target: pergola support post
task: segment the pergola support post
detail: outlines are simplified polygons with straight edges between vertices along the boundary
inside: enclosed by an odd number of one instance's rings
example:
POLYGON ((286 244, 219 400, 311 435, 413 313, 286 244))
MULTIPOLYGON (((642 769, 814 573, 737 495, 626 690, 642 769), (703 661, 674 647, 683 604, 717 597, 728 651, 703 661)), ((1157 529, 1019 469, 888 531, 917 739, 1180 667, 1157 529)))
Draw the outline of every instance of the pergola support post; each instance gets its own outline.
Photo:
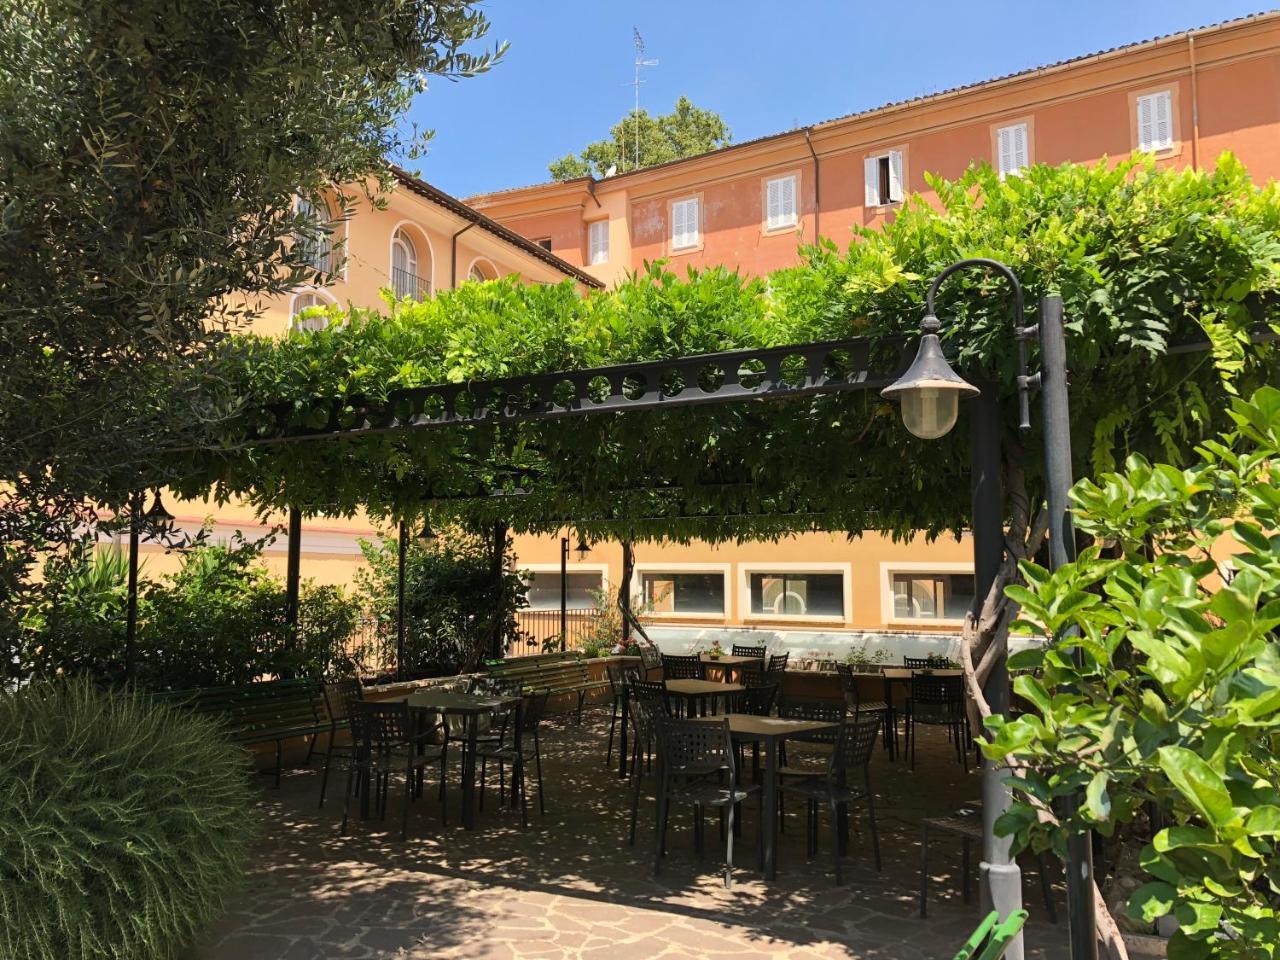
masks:
POLYGON ((140 527, 143 504, 143 492, 137 491, 132 494, 130 499, 126 627, 125 650, 125 679, 130 682, 135 678, 137 653, 138 581, 140 527))
MULTIPOLYGON (((994 384, 979 381, 981 393, 969 402, 972 473, 972 522, 975 582, 974 616, 978 616, 1005 559, 1004 532, 1004 498, 1001 476, 1002 462, 999 393, 994 384)), ((983 852, 981 864, 983 911, 997 910, 1003 919, 1022 907, 1022 877, 1008 838, 996 837, 994 823, 1012 804, 1012 789, 1003 782, 1008 768, 989 760, 983 760, 983 852)), ((994 715, 1009 715, 1009 680, 1005 656, 1000 656, 984 685, 983 693, 994 715)), ((1021 932, 1004 954, 1010 960, 1022 960, 1025 952, 1021 932)))
POLYGON ((396 652, 396 676, 398 680, 404 680, 406 675, 405 668, 405 644, 406 630, 405 607, 405 581, 408 529, 405 520, 400 520, 398 527, 397 588, 397 612, 396 627, 397 631, 396 652))
POLYGON ((296 649, 298 641, 299 621, 300 546, 302 519, 301 511, 295 507, 290 507, 288 514, 286 589, 286 641, 290 650, 296 649))
POLYGON ((505 618, 502 614, 502 605, 499 601, 502 597, 504 570, 504 559, 508 530, 507 524, 502 521, 495 521, 492 533, 493 538, 491 564, 492 583, 495 595, 494 612, 494 621, 492 631, 490 655, 492 659, 503 659, 506 652, 504 630, 505 618))

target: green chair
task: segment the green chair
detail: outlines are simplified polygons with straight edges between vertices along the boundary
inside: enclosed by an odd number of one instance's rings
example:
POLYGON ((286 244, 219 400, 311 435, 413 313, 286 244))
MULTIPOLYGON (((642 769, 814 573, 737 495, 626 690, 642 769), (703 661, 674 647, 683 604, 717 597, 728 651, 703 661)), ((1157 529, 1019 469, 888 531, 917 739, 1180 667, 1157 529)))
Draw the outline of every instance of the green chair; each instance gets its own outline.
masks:
POLYGON ((954 960, 999 960, 1003 958, 1012 941, 1022 929, 1028 915, 1025 910, 1017 910, 1001 923, 997 912, 993 911, 986 916, 955 955, 954 960))

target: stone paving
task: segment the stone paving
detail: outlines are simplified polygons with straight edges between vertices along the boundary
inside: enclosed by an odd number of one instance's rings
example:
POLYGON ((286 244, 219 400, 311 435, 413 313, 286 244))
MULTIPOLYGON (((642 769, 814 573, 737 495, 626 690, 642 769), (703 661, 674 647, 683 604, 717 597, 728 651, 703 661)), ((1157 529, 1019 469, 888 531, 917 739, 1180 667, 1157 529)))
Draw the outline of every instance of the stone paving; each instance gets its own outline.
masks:
MULTIPOLYGON (((408 843, 399 843, 399 795, 394 781, 386 820, 353 821, 345 838, 338 835, 344 778, 335 775, 326 807, 318 810, 319 765, 289 773, 277 792, 265 781, 260 805, 265 827, 258 861, 242 894, 185 960, 327 960, 331 958, 575 958, 611 960, 650 958, 875 958, 883 960, 949 959, 979 918, 978 906, 961 903, 958 842, 932 841, 929 920, 918 918, 919 818, 945 814, 980 794, 978 775, 964 773, 939 728, 922 730, 917 772, 878 754, 872 772, 880 815, 884 873, 875 873, 865 829, 852 834, 843 887, 834 886, 827 824, 820 835, 818 859, 805 860, 802 806, 789 807, 776 882, 765 883, 755 871, 755 810, 747 810, 732 890, 722 888, 722 850, 711 818, 705 859, 694 855, 690 814, 675 813, 661 874, 653 878, 654 806, 651 793, 642 794, 640 829, 634 849, 625 842, 631 788, 604 765, 607 718, 595 713, 580 727, 556 717, 543 738, 547 813, 539 816, 532 786, 528 829, 489 792, 476 832, 461 830, 456 764, 451 771, 449 826, 443 828, 434 789, 412 805, 408 843)), ((1035 960, 1066 958, 1066 928, 1047 923, 1033 863, 1026 867, 1025 893, 1031 913, 1026 956, 1035 960)))

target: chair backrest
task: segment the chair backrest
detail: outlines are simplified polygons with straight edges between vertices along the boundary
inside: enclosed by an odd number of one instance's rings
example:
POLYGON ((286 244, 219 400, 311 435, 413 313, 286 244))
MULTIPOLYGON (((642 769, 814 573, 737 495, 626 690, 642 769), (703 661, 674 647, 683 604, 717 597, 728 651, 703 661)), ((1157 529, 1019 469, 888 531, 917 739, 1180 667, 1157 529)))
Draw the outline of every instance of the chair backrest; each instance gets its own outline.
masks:
POLYGON ((761 668, 749 668, 740 672, 739 680, 742 685, 749 688, 767 686, 776 686, 781 687, 780 674, 769 672, 761 668))
POLYGON ((331 721, 337 723, 347 720, 351 713, 351 704, 363 699, 362 687, 358 678, 350 678, 330 682, 323 685, 323 693, 325 706, 331 721))
POLYGON ((372 702, 361 701, 352 703, 351 721, 353 732, 359 742, 375 750, 386 750, 409 743, 412 733, 412 721, 408 704, 404 702, 372 702))
POLYGON ((850 711, 857 714, 860 704, 860 693, 858 687, 857 677, 851 664, 837 662, 836 666, 847 705, 850 711))
POLYGON ((642 702, 650 706, 658 713, 668 713, 668 702, 666 689, 662 681, 633 680, 629 680, 630 697, 633 702, 642 702))
POLYGON ((911 699, 914 705, 923 704, 957 706, 963 702, 964 680, 959 676, 941 676, 924 673, 915 673, 911 679, 911 699))
POLYGON ((765 660, 767 651, 765 645, 742 645, 734 644, 732 647, 732 655, 736 657, 752 657, 760 659, 761 661, 765 660))
POLYGON ((926 669, 931 665, 928 657, 923 658, 903 657, 903 666, 908 669, 926 669))
POLYGON ((545 716, 549 699, 551 695, 549 691, 545 690, 528 695, 523 699, 520 717, 521 728, 523 732, 530 732, 536 729, 545 716))
POLYGON ((611 691, 615 696, 621 693, 628 677, 638 680, 644 679, 642 666, 633 662, 611 662, 606 665, 606 672, 610 685, 611 691))
POLYGON ((687 777, 700 776, 727 771, 732 782, 734 775, 734 762, 729 723, 727 718, 718 723, 701 720, 681 720, 659 715, 657 726, 659 737, 659 752, 664 764, 664 773, 672 776, 687 777))
POLYGON ((857 719, 847 718, 841 725, 837 734, 830 762, 830 774, 837 779, 843 781, 846 771, 867 767, 873 755, 875 746, 881 727, 880 717, 866 716, 857 719))
POLYGON ((789 652, 781 654, 769 656, 767 669, 771 673, 777 673, 784 672, 787 668, 789 657, 789 652))
POLYGON ((667 655, 662 656, 663 680, 696 679, 703 679, 705 675, 704 666, 698 655, 667 655))
POLYGON ((640 645, 640 654, 642 666, 645 671, 652 668, 660 666, 662 661, 662 655, 659 649, 654 645, 643 641, 640 645))
POLYGON ((780 685, 775 681, 770 681, 759 685, 751 685, 738 696, 736 707, 737 712, 761 716, 770 716, 780 691, 780 685))
MULTIPOLYGON (((839 724, 845 720, 847 708, 845 702, 841 700, 782 697, 779 706, 779 716, 788 719, 803 720, 839 724)), ((839 733, 838 727, 825 731, 817 731, 797 737, 803 740, 830 743, 835 743, 839 733)))

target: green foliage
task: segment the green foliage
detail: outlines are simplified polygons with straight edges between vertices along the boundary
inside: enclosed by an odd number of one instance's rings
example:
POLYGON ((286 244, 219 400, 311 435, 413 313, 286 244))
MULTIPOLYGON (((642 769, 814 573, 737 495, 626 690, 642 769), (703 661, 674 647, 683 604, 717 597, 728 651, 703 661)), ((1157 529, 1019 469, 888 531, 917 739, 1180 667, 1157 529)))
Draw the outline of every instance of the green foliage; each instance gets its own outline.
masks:
POLYGON ((1130 915, 1147 922, 1172 912, 1182 926, 1170 946, 1170 957, 1273 958, 1280 949, 1280 544, 1280 486, 1274 467, 1280 454, 1280 390, 1268 387, 1230 407, 1236 434, 1203 445, 1187 469, 1131 457, 1122 472, 1079 483, 1073 492, 1077 527, 1109 546, 1086 549, 1078 561, 1052 573, 1026 564, 1029 588, 1009 587, 1009 596, 1022 606, 1017 630, 1033 636, 1058 636, 1058 642, 1016 655, 1009 665, 1026 671, 1014 684, 1033 710, 1009 722, 993 721, 987 753, 1023 772, 1014 782, 1020 800, 999 824, 1020 846, 1053 847, 1061 854, 1069 832, 1088 827, 1108 836, 1141 820, 1148 803, 1170 824, 1147 836, 1141 863, 1150 880, 1129 901, 1130 915), (1086 797, 1077 815, 1054 827, 1036 814, 1072 793, 1086 797))
MULTIPOLYGON (((689 272, 682 280, 655 263, 613 289, 578 297, 568 283, 552 287, 504 281, 467 285, 386 315, 352 310, 346 323, 284 339, 237 338, 221 354, 226 376, 249 401, 290 403, 298 423, 312 422, 319 398, 382 398, 400 388, 861 335, 916 334, 927 278, 960 256, 991 256, 1006 261, 1025 279, 1031 301, 1054 288, 1064 296, 1072 370, 1072 413, 1077 475, 1133 452, 1156 458, 1222 430, 1228 399, 1278 377, 1274 348, 1245 346, 1246 335, 1261 319, 1278 329, 1280 187, 1255 187, 1233 157, 1224 154, 1212 171, 1162 171, 1138 159, 1118 165, 1038 167, 1004 181, 984 166, 951 183, 936 182, 941 209, 913 199, 884 230, 860 231, 843 254, 830 243, 806 251, 804 264, 756 281, 720 268, 689 272), (1210 334, 1218 353, 1168 354, 1169 341, 1210 334)), ((247 495, 266 507, 296 506, 341 514, 365 504, 376 518, 429 515, 437 527, 454 520, 476 529, 502 519, 518 531, 551 532, 570 520, 590 538, 724 541, 814 529, 937 534, 966 527, 971 505, 966 425, 939 441, 918 441, 903 430, 895 408, 870 391, 776 402, 676 409, 548 422, 365 436, 247 450, 230 446, 183 458, 188 492, 247 495)), ((939 306, 948 351, 971 376, 992 375, 1005 401, 1008 490, 1039 500, 1040 433, 1017 434, 1013 393, 1015 353, 1007 288, 983 274, 959 274, 945 287, 939 306)), ((247 416, 226 439, 234 444, 258 422, 247 416)), ((886 348, 876 364, 891 369, 900 362, 895 348, 886 348)))
MULTIPOLYGON (((298 644, 289 643, 284 586, 260 564, 260 545, 238 541, 226 546, 200 546, 184 555, 179 571, 156 580, 144 579, 140 570, 137 680, 148 689, 179 689, 247 683, 265 677, 348 674, 364 669, 357 650, 347 650, 360 614, 359 605, 337 588, 304 582, 300 591, 298 644)), ((124 679, 127 594, 127 557, 114 549, 101 549, 84 556, 51 558, 36 601, 22 608, 17 658, 7 665, 11 680, 85 674, 104 684, 124 679)))
MULTIPOLYGON (((500 576, 495 580, 492 546, 485 538, 453 530, 448 536, 425 542, 415 539, 407 542, 405 572, 405 661, 401 671, 408 677, 452 675, 475 663, 489 651, 497 630, 503 639, 514 636, 518 629, 515 611, 527 606, 526 583, 514 568, 514 558, 509 537, 504 546, 500 576)), ((361 545, 369 569, 357 571, 356 578, 367 607, 377 620, 378 640, 382 648, 381 663, 394 662, 397 638, 398 539, 388 537, 375 544, 363 540, 361 545)))
POLYGON ((632 111, 611 128, 609 137, 593 142, 577 155, 571 153, 549 164, 550 175, 557 181, 589 176, 601 179, 612 168, 619 173, 698 155, 727 145, 732 139, 728 126, 718 114, 695 106, 686 96, 679 96, 671 113, 652 116, 646 110, 632 111), (636 147, 637 136, 639 140, 639 164, 636 147))
POLYGON ((214 723, 127 692, 100 692, 83 680, 42 682, 0 696, 0 894, 0 955, 17 960, 114 958, 144 960, 175 957, 222 908, 225 896, 239 883, 256 829, 244 751, 228 742, 214 723))
MULTIPOLYGON (((473 0, 266 0, 257 4, 239 0, 0 0, 0 336, 0 506, 6 518, 5 564, 33 570, 39 550, 91 538, 102 506, 116 513, 133 491, 167 481, 157 449, 187 442, 237 407, 208 358, 215 344, 249 318, 264 298, 289 291, 300 281, 325 282, 306 253, 334 226, 299 212, 297 197, 316 199, 337 184, 366 184, 369 203, 390 183, 386 156, 413 152, 418 138, 398 133, 401 116, 428 76, 468 76, 489 67, 494 56, 466 51, 488 28, 473 0)), ((338 195, 334 217, 345 217, 359 197, 338 195)))

